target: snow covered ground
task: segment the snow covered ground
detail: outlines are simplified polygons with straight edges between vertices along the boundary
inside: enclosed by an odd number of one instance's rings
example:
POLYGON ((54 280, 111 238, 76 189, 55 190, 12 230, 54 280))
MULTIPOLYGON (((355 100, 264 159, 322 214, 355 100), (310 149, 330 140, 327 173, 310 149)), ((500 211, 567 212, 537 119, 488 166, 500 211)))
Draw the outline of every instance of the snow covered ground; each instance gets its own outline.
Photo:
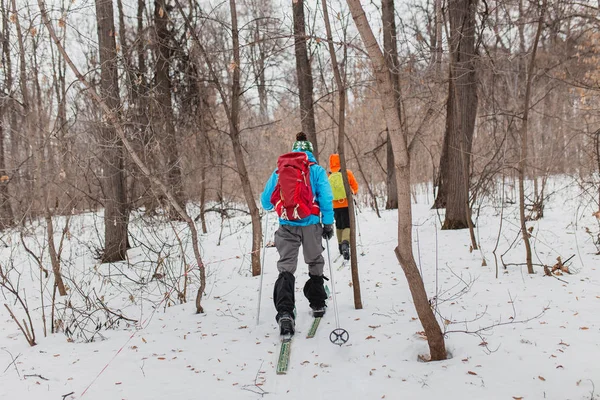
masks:
MULTIPOLYGON (((2 237, 1 266, 11 261, 21 274, 21 289, 26 291, 39 345, 30 348, 3 306, 0 310, 0 399, 13 399, 312 399, 587 399, 600 399, 600 275, 597 250, 585 228, 598 232, 594 206, 586 205, 577 188, 555 182, 548 192, 553 192, 542 220, 531 223, 535 264, 555 265, 558 255, 567 260, 572 274, 548 278, 539 265, 534 275, 528 275, 524 265, 501 266, 500 254, 507 264, 523 264, 525 257, 518 233, 518 213, 513 204, 504 209, 500 233, 500 205, 481 207, 476 231, 483 250, 470 252, 469 231, 441 231, 438 213, 430 209, 422 195, 414 206, 414 249, 429 294, 448 333, 446 344, 452 358, 436 363, 419 362, 418 356, 428 352, 405 279, 393 253, 396 240, 396 212, 384 211, 381 219, 363 206, 359 215, 359 267, 363 309, 355 311, 349 269, 333 265, 341 327, 350 332, 350 341, 341 348, 329 343, 329 334, 336 326, 332 303, 314 339, 305 339, 311 320, 301 289, 307 277, 306 266, 300 261, 297 276, 297 334, 293 342, 288 375, 275 375, 279 341, 272 302, 272 287, 276 277, 277 250, 267 247, 260 324, 256 325, 259 278, 249 275, 250 236, 247 217, 232 218, 225 227, 221 244, 217 246, 220 221, 216 218, 209 223, 210 233, 202 237, 203 256, 209 273, 204 315, 195 314, 193 287, 188 292, 188 304, 167 306, 161 299, 168 287, 153 281, 139 289, 131 280, 148 280, 150 251, 139 242, 151 243, 154 250, 162 243, 169 243, 155 259, 170 253, 164 264, 175 278, 185 270, 170 223, 142 229, 142 221, 132 221, 133 249, 129 251, 130 265, 97 265, 89 242, 98 245, 102 216, 90 214, 73 218, 69 235, 64 244, 63 259, 69 277, 85 277, 87 288, 95 288, 106 304, 143 324, 137 329, 122 322, 116 329, 102 330, 92 343, 85 343, 80 335, 70 340, 62 333, 43 337, 38 268, 24 250, 16 233, 2 237), (493 252, 497 241, 498 279, 493 252)), ((35 249, 43 244, 44 225, 32 227, 25 241, 35 249)), ((6 290, 2 300, 22 319, 25 315, 6 290)), ((56 218, 57 242, 65 218, 56 218)), ((44 287, 46 314, 52 291, 44 287)), ((276 224, 271 213, 268 230, 271 237, 276 224)), ((175 225, 179 235, 185 241, 185 228, 175 225)), ((191 260, 191 248, 186 244, 186 257, 191 260)), ((338 246, 332 245, 332 259, 338 246)))

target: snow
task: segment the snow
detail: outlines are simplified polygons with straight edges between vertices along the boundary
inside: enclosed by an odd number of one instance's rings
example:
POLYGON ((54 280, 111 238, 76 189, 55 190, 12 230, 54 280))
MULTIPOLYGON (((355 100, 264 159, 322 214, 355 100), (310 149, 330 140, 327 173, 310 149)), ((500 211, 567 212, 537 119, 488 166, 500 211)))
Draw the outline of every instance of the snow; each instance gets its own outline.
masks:
MULTIPOLYGON (((500 204, 485 204, 477 220, 477 234, 483 250, 470 252, 469 231, 441 231, 438 212, 430 209, 423 194, 413 208, 415 255, 442 325, 448 332, 445 342, 452 357, 445 361, 425 363, 417 358, 428 352, 405 279, 393 252, 396 240, 396 211, 383 211, 381 219, 363 206, 358 216, 360 230, 358 256, 363 309, 355 311, 350 270, 333 264, 340 325, 350 333, 350 341, 342 347, 329 343, 329 334, 336 326, 332 302, 314 339, 304 338, 312 322, 302 290, 308 269, 301 260, 296 275, 297 333, 292 344, 290 368, 287 375, 275 375, 279 345, 272 298, 277 251, 267 247, 260 323, 256 325, 259 279, 249 273, 250 233, 247 216, 233 217, 224 228, 221 246, 217 246, 220 228, 218 217, 209 222, 210 233, 202 236, 202 249, 208 272, 205 314, 195 314, 194 298, 197 280, 193 278, 184 305, 161 300, 170 287, 155 280, 141 288, 115 271, 148 281, 159 257, 139 244, 140 240, 170 256, 165 262, 175 280, 185 269, 172 227, 183 240, 188 263, 193 257, 185 226, 159 222, 150 225, 139 216, 132 223, 134 248, 129 251, 130 265, 97 265, 91 249, 100 245, 102 214, 89 214, 73 217, 63 256, 65 275, 88 282, 110 306, 141 322, 137 328, 123 322, 115 329, 103 330, 88 344, 80 336, 69 342, 63 333, 42 336, 38 267, 25 252, 15 231, 3 238, 1 265, 6 266, 10 260, 22 274, 20 283, 31 307, 38 345, 30 348, 3 306, 0 310, 0 399, 63 399, 99 399, 333 399, 587 399, 600 399, 600 318, 600 276, 597 251, 586 229, 598 231, 593 206, 583 204, 578 188, 555 179, 543 220, 531 222, 534 263, 554 265, 557 255, 570 260, 571 275, 547 277, 538 265, 534 275, 528 275, 524 265, 501 266, 499 255, 504 253, 505 263, 522 264, 525 258, 518 232, 518 212, 514 205, 505 205, 503 225, 499 235, 500 204), (499 278, 492 252, 498 239, 499 278), (480 336, 464 333, 487 327, 480 336)), ((27 243, 37 249, 44 247, 44 227, 42 222, 29 228, 27 243)), ((5 290, 2 298, 22 320, 24 313, 5 290)), ((46 316, 51 295, 51 286, 45 286, 46 316)), ((57 242, 65 219, 56 218, 57 242)), ((277 226, 271 213, 269 224, 269 237, 277 226)), ((332 259, 337 256, 337 246, 332 242, 332 259)))

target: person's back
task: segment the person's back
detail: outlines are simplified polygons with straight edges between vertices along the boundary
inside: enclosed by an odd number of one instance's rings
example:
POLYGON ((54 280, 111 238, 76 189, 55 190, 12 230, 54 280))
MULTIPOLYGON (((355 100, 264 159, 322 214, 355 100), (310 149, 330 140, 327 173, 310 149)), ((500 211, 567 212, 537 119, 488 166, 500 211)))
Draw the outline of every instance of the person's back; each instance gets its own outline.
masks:
MULTIPOLYGON (((347 195, 343 183, 343 179, 340 170, 340 160, 338 154, 331 154, 329 160, 331 173, 328 179, 332 188, 334 215, 336 226, 336 234, 339 252, 343 256, 345 260, 349 260, 350 256, 350 248, 349 244, 350 238, 350 220, 347 195)), ((347 170, 348 180, 353 194, 358 193, 358 184, 351 170, 347 170)))
POLYGON ((278 166, 269 179, 261 196, 261 204, 265 210, 277 209, 280 227, 275 234, 275 245, 280 256, 277 266, 279 273, 274 289, 274 302, 277 312, 276 320, 278 321, 281 335, 294 333, 295 279, 294 274, 296 270, 300 246, 302 245, 304 258, 309 270, 309 278, 304 287, 304 293, 315 316, 322 316, 325 312, 327 295, 324 288, 323 266, 324 266, 322 238, 328 239, 333 236, 333 219, 332 195, 326 172, 316 161, 312 153, 312 144, 306 139, 306 135, 300 131, 296 137, 292 152, 282 155, 278 161, 278 166), (302 152, 306 157, 293 154, 302 152), (306 193, 310 193, 311 198, 306 198, 306 193), (305 175, 308 167, 308 176, 305 175))

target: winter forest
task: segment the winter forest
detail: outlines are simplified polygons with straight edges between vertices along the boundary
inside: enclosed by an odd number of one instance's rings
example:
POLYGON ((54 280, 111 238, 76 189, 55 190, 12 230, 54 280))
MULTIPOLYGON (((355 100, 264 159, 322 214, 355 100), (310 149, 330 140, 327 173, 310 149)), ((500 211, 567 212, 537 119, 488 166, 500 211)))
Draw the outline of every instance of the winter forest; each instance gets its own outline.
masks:
POLYGON ((197 0, 0 0, 0 399, 8 399, 296 399, 464 399, 600 399, 600 270, 600 2, 593 0, 197 0), (339 153, 350 218, 350 261, 340 260, 335 238, 323 242, 329 307, 314 338, 305 338, 312 319, 301 291, 308 273, 301 255, 296 273, 296 330, 285 376, 276 373, 281 345, 272 301, 278 255, 273 243, 278 214, 262 209, 259 198, 281 155, 290 151, 299 131, 307 135, 319 165, 329 171, 329 155, 339 153), (340 347, 330 342, 330 332, 343 327, 351 338, 340 347), (350 189, 347 170, 353 171, 360 188, 355 196, 350 189))

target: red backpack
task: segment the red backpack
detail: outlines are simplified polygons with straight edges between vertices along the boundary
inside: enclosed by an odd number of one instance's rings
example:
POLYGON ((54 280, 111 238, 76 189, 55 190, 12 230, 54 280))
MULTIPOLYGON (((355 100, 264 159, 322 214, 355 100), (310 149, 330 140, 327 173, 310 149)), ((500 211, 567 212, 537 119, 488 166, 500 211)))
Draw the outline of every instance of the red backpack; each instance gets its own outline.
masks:
POLYGON ((306 153, 302 152, 292 152, 281 155, 278 159, 277 167, 278 181, 271 197, 271 203, 275 205, 276 211, 280 218, 286 220, 299 220, 307 217, 310 215, 319 215, 320 211, 319 207, 314 198, 310 181, 310 167, 315 162, 310 162, 306 153))

